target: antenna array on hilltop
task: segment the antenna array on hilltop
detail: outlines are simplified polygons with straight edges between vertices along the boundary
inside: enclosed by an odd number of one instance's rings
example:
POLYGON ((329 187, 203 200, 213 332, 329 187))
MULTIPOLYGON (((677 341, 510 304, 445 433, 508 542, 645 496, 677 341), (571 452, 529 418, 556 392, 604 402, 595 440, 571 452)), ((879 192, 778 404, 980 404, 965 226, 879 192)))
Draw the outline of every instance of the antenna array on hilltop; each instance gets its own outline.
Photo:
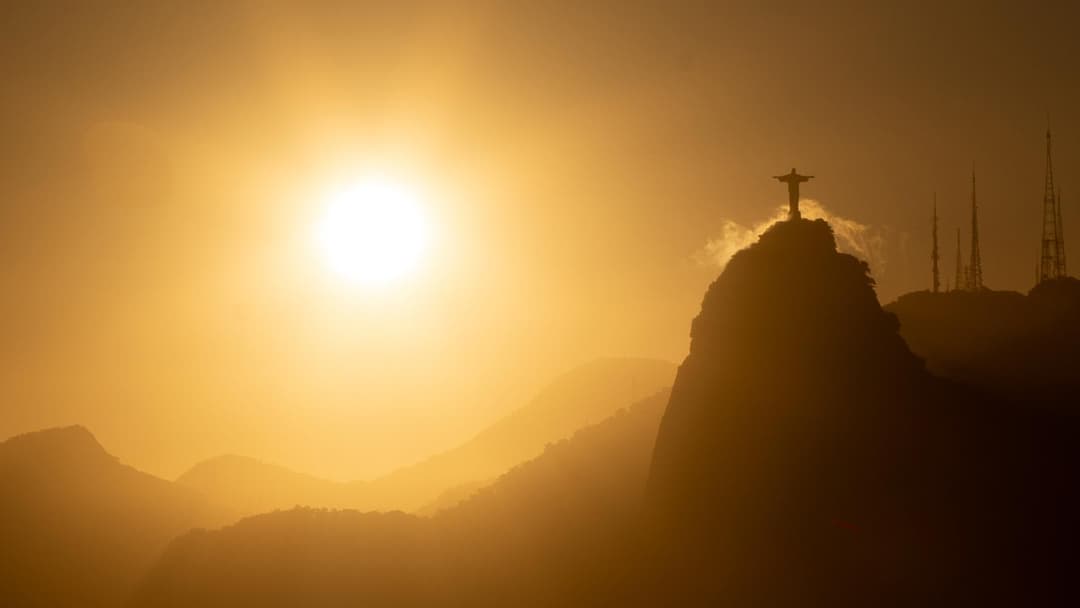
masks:
MULTIPOLYGON (((1043 202, 1042 231, 1039 261, 1036 267, 1036 283, 1049 280, 1067 277, 1067 273, 1062 214, 1062 194, 1060 188, 1055 187, 1053 170, 1051 133, 1048 127, 1046 135, 1046 167, 1043 202)), ((978 215, 975 175, 973 170, 972 175, 971 210, 971 243, 968 263, 964 264, 961 252, 961 237, 959 228, 957 232, 956 266, 951 291, 978 291, 984 289, 979 238, 978 215)), ((932 291, 937 293, 940 289, 937 201, 935 192, 933 209, 932 246, 932 291)), ((950 291, 947 281, 946 291, 950 291)))

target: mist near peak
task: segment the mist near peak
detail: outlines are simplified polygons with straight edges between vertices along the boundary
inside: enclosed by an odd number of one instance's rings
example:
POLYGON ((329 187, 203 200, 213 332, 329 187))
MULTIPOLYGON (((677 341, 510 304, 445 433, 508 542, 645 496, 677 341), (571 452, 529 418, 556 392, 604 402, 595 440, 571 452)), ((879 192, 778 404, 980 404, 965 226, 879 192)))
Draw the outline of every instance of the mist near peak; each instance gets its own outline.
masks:
MULTIPOLYGON (((888 260, 887 249, 889 228, 882 226, 874 226, 833 213, 819 199, 800 199, 800 210, 804 218, 812 220, 823 219, 832 227, 838 249, 842 252, 851 254, 869 263, 873 276, 880 277, 885 273, 888 260)), ((724 220, 720 234, 708 241, 695 257, 702 265, 715 266, 722 270, 735 253, 752 245, 774 224, 788 219, 788 205, 778 205, 768 218, 747 226, 729 219, 724 220)))

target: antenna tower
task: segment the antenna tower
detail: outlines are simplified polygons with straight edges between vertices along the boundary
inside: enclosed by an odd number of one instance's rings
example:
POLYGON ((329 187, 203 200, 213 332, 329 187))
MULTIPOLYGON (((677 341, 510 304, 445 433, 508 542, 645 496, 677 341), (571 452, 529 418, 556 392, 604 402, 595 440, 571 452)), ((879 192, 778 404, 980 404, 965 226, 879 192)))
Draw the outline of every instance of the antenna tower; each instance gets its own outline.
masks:
POLYGON ((1056 227, 1057 229, 1056 237, 1058 244, 1058 251, 1060 263, 1060 276, 1063 277, 1067 276, 1067 271, 1065 245, 1063 234, 1062 207, 1063 197, 1060 186, 1058 190, 1056 227))
POLYGON ((968 289, 972 291, 977 291, 983 289, 983 280, 979 242, 978 221, 978 209, 975 185, 975 175, 973 170, 972 177, 972 228, 970 261, 968 270, 969 274, 968 289))
POLYGON ((1056 192, 1055 188, 1052 161, 1052 141, 1049 127, 1046 136, 1046 169, 1043 208, 1043 215, 1039 275, 1039 282, 1050 279, 1060 278, 1066 276, 1065 257, 1061 217, 1061 204, 1060 193, 1056 192))
POLYGON ((938 236, 937 197, 935 192, 934 196, 933 217, 933 226, 932 230, 933 244, 931 256, 933 277, 932 290, 933 293, 938 293, 940 290, 939 257, 938 236))
POLYGON ((953 290, 961 290, 965 289, 964 269, 961 254, 961 232, 958 227, 957 232, 956 261, 955 274, 953 285, 953 290))

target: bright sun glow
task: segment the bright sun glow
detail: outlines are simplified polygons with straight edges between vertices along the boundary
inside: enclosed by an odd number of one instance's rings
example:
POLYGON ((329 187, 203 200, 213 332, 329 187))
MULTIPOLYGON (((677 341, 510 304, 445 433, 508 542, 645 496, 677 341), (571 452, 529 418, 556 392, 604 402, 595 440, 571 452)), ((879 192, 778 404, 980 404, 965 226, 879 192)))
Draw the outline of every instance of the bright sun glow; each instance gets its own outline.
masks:
POLYGON ((315 236, 316 244, 329 268, 337 275, 351 282, 366 285, 381 285, 411 274, 420 266, 429 244, 429 225, 416 192, 403 184, 384 179, 368 178, 357 182, 333 194, 327 202, 327 208, 316 226, 315 236))

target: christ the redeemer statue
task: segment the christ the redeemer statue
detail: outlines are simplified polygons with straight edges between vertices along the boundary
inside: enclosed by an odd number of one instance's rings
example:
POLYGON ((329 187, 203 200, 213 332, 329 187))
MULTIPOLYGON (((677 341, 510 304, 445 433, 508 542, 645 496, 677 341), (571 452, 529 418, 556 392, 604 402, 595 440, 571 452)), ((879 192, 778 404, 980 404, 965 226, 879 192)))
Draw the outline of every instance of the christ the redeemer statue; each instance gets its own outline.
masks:
POLYGON ((774 176, 775 179, 788 185, 789 197, 789 219, 800 219, 801 215, 799 209, 799 185, 814 178, 814 176, 801 175, 797 173, 795 168, 792 168, 791 173, 779 176, 774 176))

